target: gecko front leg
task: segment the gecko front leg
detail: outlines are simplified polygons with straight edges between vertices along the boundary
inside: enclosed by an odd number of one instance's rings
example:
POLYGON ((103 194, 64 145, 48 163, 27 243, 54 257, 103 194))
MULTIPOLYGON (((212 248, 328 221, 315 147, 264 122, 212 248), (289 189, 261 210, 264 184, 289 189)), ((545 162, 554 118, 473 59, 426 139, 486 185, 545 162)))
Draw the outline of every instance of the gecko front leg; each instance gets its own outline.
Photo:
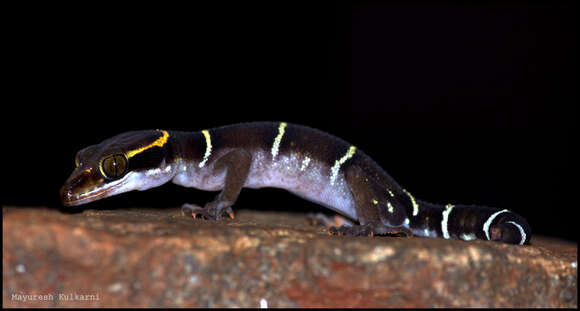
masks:
POLYGON ((205 219, 220 220, 224 212, 228 214, 233 219, 234 213, 231 207, 235 202, 247 178, 251 164, 251 155, 246 151, 242 149, 235 149, 217 159, 213 167, 213 174, 219 174, 226 169, 226 175, 223 189, 214 200, 206 204, 203 208, 193 204, 184 204, 182 207, 182 212, 190 212, 194 218, 198 214, 202 215, 205 219))

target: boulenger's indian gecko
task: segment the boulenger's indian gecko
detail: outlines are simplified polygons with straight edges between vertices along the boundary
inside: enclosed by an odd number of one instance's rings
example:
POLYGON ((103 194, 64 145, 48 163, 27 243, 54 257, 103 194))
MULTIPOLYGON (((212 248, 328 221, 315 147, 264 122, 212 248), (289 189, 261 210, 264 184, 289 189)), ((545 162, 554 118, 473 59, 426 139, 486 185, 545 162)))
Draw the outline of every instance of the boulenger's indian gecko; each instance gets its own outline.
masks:
POLYGON ((365 153, 340 138, 309 127, 282 122, 254 122, 230 125, 196 132, 184 132, 160 130, 150 130, 126 132, 81 150, 76 155, 76 168, 61 190, 62 203, 67 206, 83 204, 132 190, 145 190, 172 181, 178 185, 212 191, 222 190, 214 201, 207 203, 204 208, 191 204, 184 204, 183 208, 194 215, 201 214, 207 219, 220 220, 224 212, 233 217, 232 207, 243 187, 253 188, 272 187, 285 189, 298 196, 326 207, 353 220, 358 220, 359 225, 351 224, 329 228, 334 233, 361 235, 399 233, 429 237, 457 238, 465 240, 482 239, 522 245, 531 239, 531 228, 524 218, 508 210, 488 207, 449 204, 444 206, 425 202, 417 199, 402 187, 365 153))

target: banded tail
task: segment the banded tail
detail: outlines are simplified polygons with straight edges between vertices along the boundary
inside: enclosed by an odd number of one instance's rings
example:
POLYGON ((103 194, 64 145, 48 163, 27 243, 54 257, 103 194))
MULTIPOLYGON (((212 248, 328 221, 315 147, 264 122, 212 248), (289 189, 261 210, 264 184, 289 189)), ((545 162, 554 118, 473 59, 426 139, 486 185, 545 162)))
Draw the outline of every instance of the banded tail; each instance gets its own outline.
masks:
POLYGON ((447 239, 452 238, 467 240, 472 240, 477 239, 499 241, 512 244, 518 244, 522 245, 529 242, 531 235, 531 227, 524 218, 517 214, 506 209, 500 209, 483 206, 469 205, 455 205, 449 204, 445 206, 430 203, 422 201, 417 201, 419 210, 416 216, 409 217, 409 227, 415 235, 430 237, 442 237, 447 239))

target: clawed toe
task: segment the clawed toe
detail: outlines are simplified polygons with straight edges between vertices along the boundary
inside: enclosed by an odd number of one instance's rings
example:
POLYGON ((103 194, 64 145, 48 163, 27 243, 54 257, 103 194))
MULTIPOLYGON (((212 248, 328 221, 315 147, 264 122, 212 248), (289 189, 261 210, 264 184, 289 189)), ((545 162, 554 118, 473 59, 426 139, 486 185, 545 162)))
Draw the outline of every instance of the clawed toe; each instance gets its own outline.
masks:
POLYGON ((192 218, 196 218, 199 214, 203 219, 214 220, 220 221, 224 213, 228 215, 232 219, 236 218, 234 212, 232 208, 219 202, 209 202, 205 207, 201 207, 197 205, 193 204, 183 204, 181 208, 181 212, 184 217, 187 213, 191 213, 192 218))
POLYGON ((228 207, 224 209, 223 212, 225 212, 232 220, 235 219, 235 215, 233 209, 230 207, 228 207))

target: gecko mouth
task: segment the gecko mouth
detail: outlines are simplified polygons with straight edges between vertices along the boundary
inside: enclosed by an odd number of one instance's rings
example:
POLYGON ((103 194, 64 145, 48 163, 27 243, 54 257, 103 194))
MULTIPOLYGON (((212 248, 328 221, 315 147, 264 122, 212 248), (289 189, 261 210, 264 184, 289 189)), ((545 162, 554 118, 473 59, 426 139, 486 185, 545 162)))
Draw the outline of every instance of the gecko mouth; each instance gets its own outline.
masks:
POLYGON ((61 201, 64 206, 76 206, 84 204, 101 199, 107 197, 116 189, 124 184, 124 179, 112 184, 111 183, 104 185, 91 189, 91 190, 79 192, 78 190, 73 187, 66 184, 61 188, 60 193, 61 201))

